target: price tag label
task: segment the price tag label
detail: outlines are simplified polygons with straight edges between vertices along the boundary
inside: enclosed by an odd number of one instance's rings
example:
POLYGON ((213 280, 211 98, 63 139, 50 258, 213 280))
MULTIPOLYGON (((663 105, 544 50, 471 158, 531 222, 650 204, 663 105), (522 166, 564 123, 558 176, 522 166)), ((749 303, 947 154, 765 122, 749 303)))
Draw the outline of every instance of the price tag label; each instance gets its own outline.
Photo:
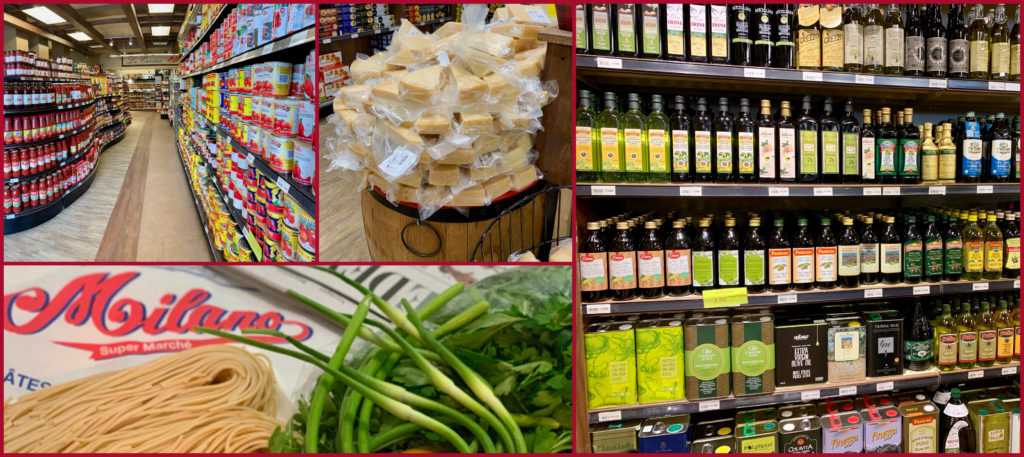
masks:
POLYGON ((246 158, 247 162, 251 163, 250 164, 254 163, 255 158, 253 154, 251 153, 249 153, 246 158))
POLYGON ((833 187, 815 187, 813 191, 814 196, 818 197, 823 196, 833 196, 833 187))
POLYGON ((977 193, 980 194, 992 194, 993 192, 993 186, 991 185, 981 185, 977 186, 977 193))
POLYGON ((930 286, 925 285, 927 286, 915 286, 913 289, 913 295, 926 295, 930 294, 930 286))
POLYGON ((863 195, 866 196, 874 196, 881 195, 881 187, 865 187, 863 190, 863 195))
POLYGON ((9 180, 10 182, 15 184, 19 183, 19 178, 13 178, 9 180))
POLYGON ((1018 289, 1020 288, 1020 280, 1018 279, 1013 281, 1013 288, 1018 289))
POLYGON ((293 35, 289 41, 289 47, 290 47, 303 43, 306 39, 306 33, 299 33, 301 34, 297 34, 293 35))
POLYGON ((598 314, 606 314, 610 313, 610 304, 605 303, 603 304, 595 304, 587 305, 587 314, 591 315, 598 314))
POLYGON ((765 78, 766 74, 765 69, 761 68, 744 68, 744 77, 749 78, 765 78))
POLYGON ((275 47, 273 43, 266 45, 262 48, 261 55, 267 55, 273 52, 275 47))
POLYGON ((864 290, 864 298, 879 298, 883 296, 883 291, 884 290, 875 288, 876 289, 868 289, 864 290))
POLYGON ((899 187, 887 187, 883 188, 883 195, 892 195, 897 196, 901 195, 901 188, 899 187))
POLYGON ((598 196, 616 196, 616 186, 591 186, 591 195, 598 196))
POLYGON ((288 193, 290 189, 290 184, 281 177, 279 176, 276 180, 277 185, 283 192, 288 193))
POLYGON ((330 41, 329 37, 324 39, 322 39, 321 44, 328 44, 330 41))
POLYGON ((801 401, 804 402, 820 399, 820 390, 813 390, 809 391, 801 391, 801 401))
POLYGON ((710 401, 704 401, 698 403, 698 408, 699 412, 716 411, 720 409, 720 400, 712 400, 710 401))
POLYGON ((1012 375, 1017 374, 1018 369, 1019 368, 1015 366, 1011 366, 1009 367, 1003 367, 1001 370, 1001 375, 1012 375))
POLYGON ((803 81, 810 81, 821 82, 823 79, 823 72, 803 72, 802 77, 803 81))
POLYGON ((985 282, 980 282, 976 283, 972 283, 972 291, 985 291, 989 289, 989 283, 985 282))
POLYGON ((797 294, 781 294, 783 295, 778 295, 777 300, 777 304, 782 304, 797 303, 797 294))
POLYGON ((6 216, 5 214, 5 219, 13 219, 15 216, 15 214, 7 214, 6 216))
POLYGON ((848 386, 844 387, 840 387, 838 390, 838 396, 848 396, 857 394, 857 386, 848 386))
POLYGON ((702 187, 687 186, 679 187, 679 196, 702 196, 702 187))
POLYGON ((984 370, 975 370, 977 371, 972 371, 968 372, 967 377, 969 379, 974 379, 983 378, 984 376, 984 370))
POLYGON ((946 187, 944 186, 929 186, 928 193, 930 195, 946 195, 946 187))
POLYGON ((619 421, 621 420, 621 411, 613 411, 609 412, 604 412, 598 413, 598 422, 602 422, 619 421))
POLYGON ((989 81, 988 84, 988 90, 1001 91, 1005 90, 1005 83, 1000 81, 989 81))
POLYGON ((865 75, 857 74, 854 81, 858 84, 875 84, 875 79, 873 75, 865 75))
POLYGON ((1006 84, 1005 82, 1005 90, 1011 92, 1019 92, 1020 90, 1020 83, 1011 83, 1007 82, 1006 84))
POLYGON ((876 385, 876 391, 878 392, 889 391, 893 390, 895 384, 891 381, 888 382, 884 382, 878 383, 876 385))
POLYGON ((789 197, 789 187, 768 187, 768 195, 775 197, 789 197))
POLYGON ((601 57, 597 57, 596 61, 598 68, 617 69, 622 69, 622 59, 601 57))
POLYGON ((944 79, 930 79, 929 82, 929 88, 945 89, 947 86, 947 81, 944 79))

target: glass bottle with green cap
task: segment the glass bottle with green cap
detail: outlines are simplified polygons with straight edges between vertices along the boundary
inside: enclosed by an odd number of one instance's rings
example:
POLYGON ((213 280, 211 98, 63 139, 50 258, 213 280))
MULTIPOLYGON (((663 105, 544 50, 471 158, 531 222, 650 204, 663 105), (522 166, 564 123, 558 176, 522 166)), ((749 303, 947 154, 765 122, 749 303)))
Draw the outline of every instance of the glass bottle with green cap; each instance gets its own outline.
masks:
POLYGON ((624 178, 625 160, 623 152, 621 118, 616 109, 616 95, 612 92, 604 92, 604 110, 597 116, 596 123, 599 137, 600 169, 599 173, 600 181, 614 183, 623 182, 624 178))
POLYGON ((663 111, 663 99, 661 95, 651 95, 651 112, 647 115, 645 123, 645 142, 647 146, 646 160, 648 164, 647 182, 655 183, 666 183, 670 181, 672 150, 669 129, 669 118, 663 111))
POLYGON ((831 219, 827 218, 821 218, 821 230, 816 240, 815 249, 815 266, 816 286, 821 289, 831 289, 836 287, 837 277, 837 240, 834 232, 831 226, 831 219))
POLYGON ((956 328, 958 336, 958 358, 957 367, 961 369, 969 369, 977 365, 978 345, 977 324, 971 310, 971 305, 968 301, 961 304, 961 311, 956 319, 956 328))
POLYGON ((579 183, 598 182, 598 176, 600 172, 600 155, 595 153, 599 150, 597 146, 600 140, 596 122, 597 114, 593 109, 592 95, 590 91, 581 88, 578 94, 578 103, 576 119, 575 144, 576 164, 576 178, 579 183))
POLYGON ((916 284, 921 282, 923 271, 923 242, 921 234, 917 227, 915 216, 907 216, 905 233, 903 239, 902 255, 903 261, 903 282, 909 284, 916 284))
POLYGON ((644 127, 645 119, 640 109, 640 96, 636 93, 628 93, 627 98, 628 111, 621 116, 622 126, 622 140, 625 163, 624 174, 624 181, 632 183, 644 182, 649 168, 647 161, 647 145, 644 140, 644 127))

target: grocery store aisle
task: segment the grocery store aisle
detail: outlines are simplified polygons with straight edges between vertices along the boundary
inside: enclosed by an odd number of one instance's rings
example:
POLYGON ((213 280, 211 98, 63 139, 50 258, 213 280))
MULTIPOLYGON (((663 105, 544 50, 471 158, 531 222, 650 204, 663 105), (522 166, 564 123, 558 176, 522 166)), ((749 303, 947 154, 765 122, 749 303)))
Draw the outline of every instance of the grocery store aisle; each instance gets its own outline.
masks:
MULTIPOLYGON (((320 157, 320 195, 337 196, 341 198, 320 198, 321 207, 320 214, 320 258, 335 261, 371 261, 362 221, 360 199, 357 190, 358 183, 353 174, 346 174, 336 170, 327 172, 331 161, 320 157)), ((323 119, 320 124, 320 132, 328 132, 334 129, 323 119)), ((322 155, 326 153, 327 144, 322 135, 320 143, 322 147, 322 155)))
POLYGON ((174 135, 170 123, 151 111, 135 111, 135 115, 139 122, 145 122, 135 153, 127 172, 96 257, 96 261, 212 261, 196 211, 175 146, 174 135))

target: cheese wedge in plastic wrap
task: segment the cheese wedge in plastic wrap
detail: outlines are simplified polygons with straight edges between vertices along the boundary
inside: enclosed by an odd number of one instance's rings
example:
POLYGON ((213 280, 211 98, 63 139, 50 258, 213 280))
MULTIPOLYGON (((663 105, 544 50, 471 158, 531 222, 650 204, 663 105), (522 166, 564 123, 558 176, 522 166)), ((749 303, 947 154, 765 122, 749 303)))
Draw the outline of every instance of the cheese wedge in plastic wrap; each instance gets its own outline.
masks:
POLYGON ((464 207, 471 207, 482 206, 485 204, 487 195, 484 185, 476 184, 461 190, 457 193, 455 193, 450 203, 451 206, 464 207))
POLYGON ((446 165, 438 164, 429 167, 428 183, 432 185, 441 186, 445 185, 450 186, 455 186, 461 184, 461 171, 459 166, 455 165, 446 165))
POLYGON ((400 79, 400 87, 403 96, 419 102, 425 103, 430 101, 431 97, 437 93, 440 88, 442 67, 439 65, 434 65, 417 70, 404 75, 400 79))
POLYGON ((495 128, 494 119, 492 115, 488 113, 459 113, 458 118, 461 126, 460 133, 467 135, 478 134, 494 133, 495 128))
POLYGON ((356 81, 360 82, 381 77, 383 72, 388 69, 381 63, 380 53, 374 56, 366 59, 355 59, 350 66, 350 76, 356 81))
POLYGON ((422 116, 415 121, 414 122, 414 127, 417 133, 422 134, 444 134, 451 130, 452 125, 451 118, 440 114, 430 114, 422 116))

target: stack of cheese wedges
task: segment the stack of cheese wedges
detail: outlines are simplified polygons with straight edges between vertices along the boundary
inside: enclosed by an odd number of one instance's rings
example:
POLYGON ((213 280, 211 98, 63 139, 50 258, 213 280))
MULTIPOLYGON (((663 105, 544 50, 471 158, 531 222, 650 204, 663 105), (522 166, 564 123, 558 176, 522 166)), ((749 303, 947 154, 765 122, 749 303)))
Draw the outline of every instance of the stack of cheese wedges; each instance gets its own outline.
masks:
POLYGON ((333 166, 362 173, 362 185, 377 187, 393 201, 410 202, 426 208, 486 206, 507 192, 522 190, 535 182, 541 175, 535 167, 535 136, 540 127, 541 108, 557 95, 557 85, 540 81, 547 45, 536 38, 543 24, 532 20, 530 15, 505 12, 491 24, 447 22, 431 34, 424 34, 405 19, 388 49, 370 57, 360 56, 350 65, 352 83, 335 93, 333 127, 327 133, 333 166))

